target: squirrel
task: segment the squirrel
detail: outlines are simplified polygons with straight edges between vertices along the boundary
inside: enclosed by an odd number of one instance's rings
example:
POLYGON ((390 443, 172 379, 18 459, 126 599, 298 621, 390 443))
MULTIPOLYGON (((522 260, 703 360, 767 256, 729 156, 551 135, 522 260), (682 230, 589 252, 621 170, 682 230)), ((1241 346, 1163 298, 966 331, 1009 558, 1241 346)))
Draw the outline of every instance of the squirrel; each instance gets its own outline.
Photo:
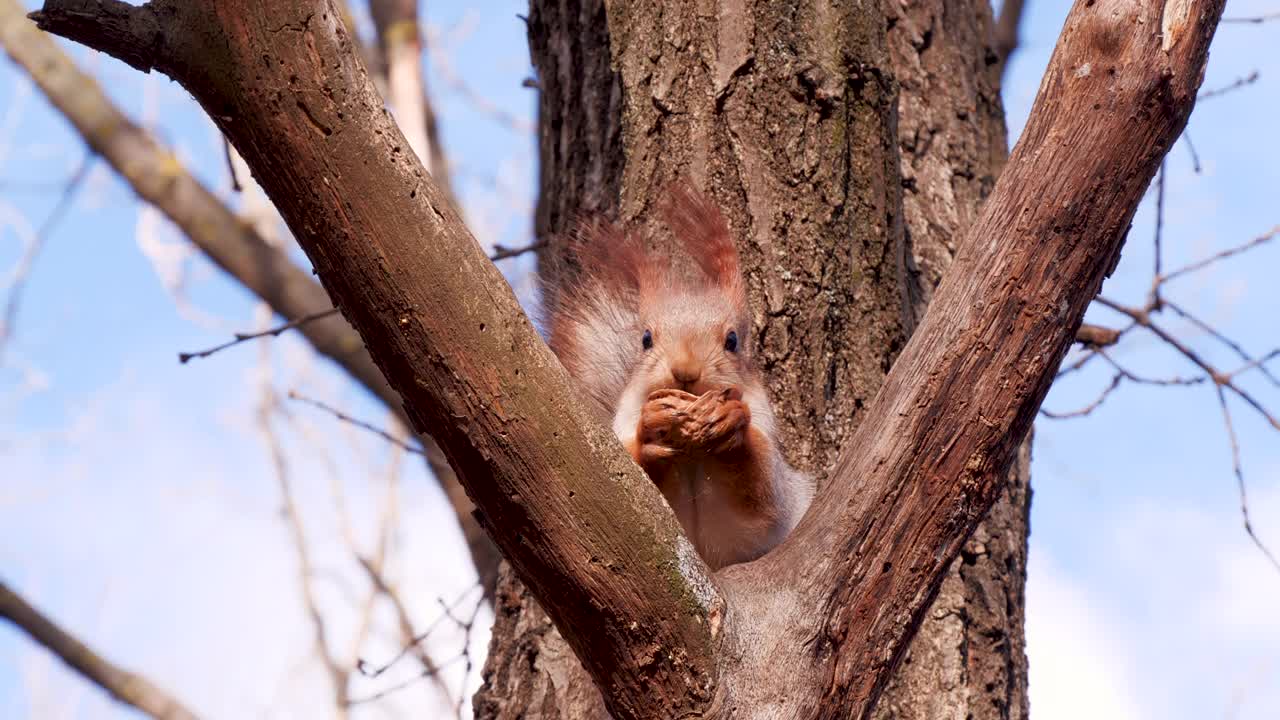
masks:
POLYGON ((780 543, 800 520, 814 493, 810 478, 789 465, 780 451, 773 412, 760 374, 752 362, 746 290, 734 241, 719 208, 681 183, 672 187, 663 216, 679 247, 695 262, 688 272, 678 272, 662 255, 646 250, 640 238, 604 221, 581 222, 570 243, 581 268, 554 297, 545 310, 550 348, 596 406, 630 454, 660 490, 703 560, 714 570, 758 558, 780 543))

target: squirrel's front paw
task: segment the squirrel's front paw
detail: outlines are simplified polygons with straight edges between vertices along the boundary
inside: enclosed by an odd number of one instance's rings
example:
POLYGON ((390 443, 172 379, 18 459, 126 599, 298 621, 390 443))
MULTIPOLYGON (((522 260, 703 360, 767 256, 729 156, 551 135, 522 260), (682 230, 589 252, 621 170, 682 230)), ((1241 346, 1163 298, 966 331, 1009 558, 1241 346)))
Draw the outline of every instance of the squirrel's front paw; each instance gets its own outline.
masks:
POLYGON ((750 408, 742 401, 742 391, 735 386, 721 390, 705 393, 688 407, 686 421, 683 428, 691 445, 709 454, 716 455, 736 450, 744 444, 747 430, 751 420, 750 408))
POLYGON ((641 462, 655 462, 669 459, 685 452, 690 446, 692 439, 687 432, 689 410, 699 398, 689 393, 672 389, 665 389, 652 393, 642 408, 637 433, 641 462))

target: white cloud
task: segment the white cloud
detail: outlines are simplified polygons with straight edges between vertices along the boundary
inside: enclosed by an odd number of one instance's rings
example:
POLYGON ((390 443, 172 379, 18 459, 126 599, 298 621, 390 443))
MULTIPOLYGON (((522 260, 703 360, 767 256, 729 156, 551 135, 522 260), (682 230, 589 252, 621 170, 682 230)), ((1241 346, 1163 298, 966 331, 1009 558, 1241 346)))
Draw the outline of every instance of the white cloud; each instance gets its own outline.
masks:
POLYGON ((1030 667, 1029 689, 1032 717, 1038 720, 1075 720, 1079 718, 1094 718, 1116 720, 1138 720, 1143 717, 1133 694, 1131 659, 1106 618, 1100 602, 1059 568, 1045 549, 1033 543, 1027 591, 1027 642, 1030 667))
MULTIPOLYGON (((1280 574, 1249 540, 1241 527, 1238 511, 1230 502, 1196 505, 1165 499, 1140 499, 1080 518, 1079 543, 1048 549, 1042 540, 1033 542, 1028 585, 1027 631, 1033 718, 1177 718, 1229 717, 1235 720, 1273 720, 1280 696, 1280 574), (1059 558, 1074 559, 1069 570, 1059 558)), ((1274 483, 1275 474, 1258 473, 1250 504, 1255 527, 1262 533, 1280 528, 1280 486, 1274 483)))

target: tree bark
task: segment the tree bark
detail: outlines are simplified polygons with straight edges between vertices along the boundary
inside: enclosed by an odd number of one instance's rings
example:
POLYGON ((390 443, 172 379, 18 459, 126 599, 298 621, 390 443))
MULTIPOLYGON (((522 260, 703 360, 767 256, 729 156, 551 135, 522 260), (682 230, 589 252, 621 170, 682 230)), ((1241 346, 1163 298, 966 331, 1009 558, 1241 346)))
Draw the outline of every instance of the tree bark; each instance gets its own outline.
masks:
MULTIPOLYGON (((315 0, 226 0, 213 6, 157 0, 136 10, 117 1, 63 0, 37 15, 42 25, 174 76, 199 100, 248 161, 419 427, 430 424, 507 558, 585 666, 616 717, 869 717, 960 549, 993 504, 1087 305, 1117 260, 1134 208, 1193 107, 1221 0, 1080 0, 1073 9, 1022 138, 913 335, 844 445, 813 506, 788 541, 760 560, 708 574, 658 495, 611 435, 570 399, 569 380, 533 331, 512 295, 386 117, 330 4, 315 0)), ((719 54, 708 58, 713 96, 726 107, 752 90, 753 48, 782 55, 788 81, 760 62, 761 86, 798 80, 792 100, 844 107, 844 131, 879 138, 882 151, 865 171, 895 175, 891 82, 883 66, 884 36, 880 20, 838 26, 808 16, 782 27, 836 28, 848 50, 814 69, 784 62, 805 44, 751 43, 746 11, 715 16, 719 54)), ((810 201, 854 227, 856 241, 881 248, 879 272, 895 267, 895 182, 810 201), (860 219, 838 214, 856 204, 860 219)), ((715 173, 739 173, 744 187, 773 191, 779 176, 799 184, 826 181, 819 168, 758 157, 745 144, 723 158, 688 153, 695 182, 725 188, 715 173)), ((668 49, 694 48, 712 15, 642 18, 651 34, 622 37, 611 27, 616 65, 655 63, 668 49)), ((708 130, 696 111, 682 118, 666 108, 708 89, 703 76, 664 79, 660 63, 632 89, 623 72, 624 102, 631 112, 648 102, 691 139, 708 130)), ((736 229, 756 252, 781 220, 748 200, 720 200, 739 212, 736 229)), ((623 182, 622 216, 638 218, 666 163, 641 163, 637 182, 623 182)), ((803 145, 814 129, 776 122, 746 106, 737 133, 758 123, 803 145)), ((855 306, 888 311, 859 285, 855 306)), ((767 278, 752 278, 752 292, 769 294, 767 278)), ((650 137, 648 151, 680 151, 650 137)), ((815 158, 830 150, 829 134, 813 150, 815 158)))
MULTIPOLYGON (((632 48, 615 73, 602 59, 612 55, 603 4, 533 3, 529 26, 531 50, 539 75, 543 183, 539 206, 540 233, 565 233, 577 201, 590 213, 621 214, 600 192, 622 182, 623 157, 643 158, 626 169, 627 181, 699 172, 695 162, 723 168, 712 188, 781 220, 754 224, 755 247, 769 246, 773 254, 744 253, 756 307, 769 306, 768 287, 778 297, 771 312, 757 314, 756 333, 771 371, 772 398, 786 427, 791 460, 821 474, 883 379, 882 372, 899 350, 905 307, 895 307, 907 291, 912 302, 908 325, 920 315, 982 200, 990 191, 1005 157, 1006 142, 997 68, 992 61, 990 7, 979 0, 967 3, 886 3, 888 60, 899 86, 897 131, 911 274, 884 266, 884 238, 856 242, 846 219, 864 211, 855 203, 815 224, 811 198, 835 197, 850 182, 874 204, 895 207, 896 198, 882 194, 897 181, 892 169, 841 176, 852 156, 868 168, 884 164, 894 153, 881 132, 849 132, 848 117, 880 115, 883 127, 891 127, 887 105, 852 91, 842 113, 834 96, 816 101, 819 58, 842 47, 839 33, 810 37, 768 35, 780 9, 722 14, 715 27, 684 26, 672 3, 630 4, 621 35, 673 42, 644 21, 657 17, 683 51, 662 54, 649 47, 632 48), (809 49, 808 56, 780 57, 755 46, 739 57, 751 65, 733 77, 734 88, 672 88, 661 102, 645 102, 662 78, 698 77, 712 58, 731 52, 734 35, 809 49), (626 142, 582 142, 567 153, 562 138, 597 138, 601 128, 634 127, 626 142), (590 186, 591 196, 570 179, 588 174, 567 163, 612 170, 611 182, 590 186), (840 152, 817 154, 806 146, 806 135, 849 138, 840 152), (817 172, 793 193, 789 169, 809 162, 817 172), (623 104, 608 89, 620 84, 640 99, 623 104), (874 349, 841 345, 855 336, 882 345, 874 349), (828 254, 852 257, 849 265, 826 264, 828 254), (795 130, 791 135, 771 131, 768 122, 795 130), (575 61, 588 67, 582 75, 569 71, 575 61)), ((1025 717, 1026 700, 1022 623, 1028 468, 1020 461, 1006 497, 952 570, 895 686, 882 707, 882 717, 1025 717)), ((486 685, 478 697, 482 717, 528 716, 529 707, 554 707, 555 715, 591 717, 597 700, 579 690, 572 659, 527 594, 507 579, 490 652, 486 685)), ((565 263, 543 262, 543 282, 554 295, 565 263)), ((847 28, 857 15, 851 7, 829 24, 847 28)), ((829 88, 862 84, 856 74, 827 82, 829 88)), ((864 41, 862 67, 871 68, 872 52, 864 41)), ((882 50, 876 59, 885 76, 882 50)))
MULTIPOLYGON (((709 15, 691 2, 569 2, 533 1, 528 26, 532 59, 538 73, 541 176, 536 231, 551 241, 538 266, 545 295, 553 297, 574 269, 561 241, 581 214, 600 214, 662 233, 663 229, 648 212, 668 182, 685 177, 717 199, 736 233, 751 294, 754 352, 765 372, 790 462, 823 479, 903 344, 910 311, 906 300, 893 86, 882 18, 847 3, 839 8, 808 7, 798 12, 779 3, 726 3, 709 15)), ((582 672, 528 592, 510 576, 503 576, 483 687, 476 699, 477 717, 599 717, 599 697, 584 687, 582 672)))
MULTIPOLYGON (((898 122, 908 267, 907 287, 916 320, 920 317, 983 202, 990 193, 1007 157, 1007 140, 999 86, 1004 53, 999 32, 993 31, 990 3, 983 0, 920 0, 884 3, 893 70, 899 85, 898 122)), ((1030 438, 1026 440, 1011 471, 1006 490, 954 563, 875 716, 881 720, 1022 720, 1028 716, 1027 669, 1024 635, 1024 597, 1030 493, 1030 438)))

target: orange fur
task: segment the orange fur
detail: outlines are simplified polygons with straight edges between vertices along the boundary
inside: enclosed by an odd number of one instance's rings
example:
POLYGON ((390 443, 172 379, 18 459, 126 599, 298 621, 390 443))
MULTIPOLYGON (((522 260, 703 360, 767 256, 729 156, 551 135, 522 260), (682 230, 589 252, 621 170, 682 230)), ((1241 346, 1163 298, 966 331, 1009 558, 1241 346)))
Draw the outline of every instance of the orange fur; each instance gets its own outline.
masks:
POLYGON ((550 311, 550 346, 611 423, 628 450, 664 494, 702 557, 714 568, 759 557, 781 541, 800 518, 813 492, 808 479, 788 466, 778 450, 770 405, 751 356, 746 295, 734 242, 723 216, 712 203, 686 186, 676 184, 662 210, 677 243, 698 265, 693 274, 677 274, 668 262, 646 251, 640 238, 606 222, 583 222, 574 236, 573 247, 581 268, 576 282, 562 290, 550 311))

